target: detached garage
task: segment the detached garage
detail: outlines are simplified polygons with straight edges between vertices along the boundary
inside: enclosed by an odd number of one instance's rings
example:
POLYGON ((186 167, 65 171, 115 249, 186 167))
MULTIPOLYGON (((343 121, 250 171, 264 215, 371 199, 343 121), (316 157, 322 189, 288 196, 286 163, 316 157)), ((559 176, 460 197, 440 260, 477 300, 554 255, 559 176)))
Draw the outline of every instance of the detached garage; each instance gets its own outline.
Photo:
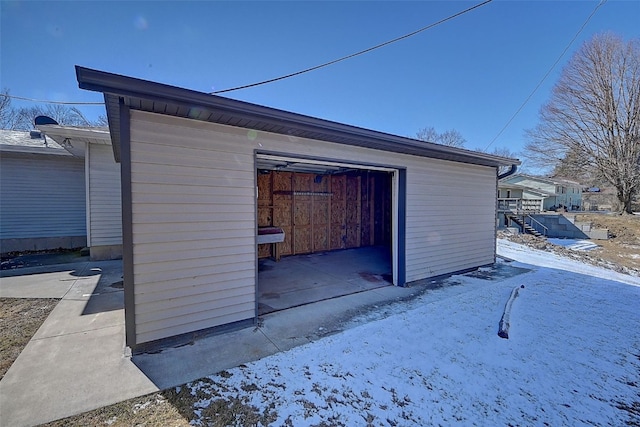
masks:
MULTIPOLYGON (((267 273, 285 268, 286 261, 300 259, 300 265, 314 262, 313 254, 365 262, 378 257, 388 270, 370 273, 398 286, 421 279, 477 268, 494 262, 498 167, 519 164, 516 160, 433 144, 143 80, 77 67, 79 87, 104 93, 114 155, 121 164, 125 305, 127 345, 138 351, 174 336, 253 323, 260 312, 260 285, 267 273)), ((299 281, 319 282, 311 272, 299 281)), ((315 267, 318 275, 333 267, 315 267)))

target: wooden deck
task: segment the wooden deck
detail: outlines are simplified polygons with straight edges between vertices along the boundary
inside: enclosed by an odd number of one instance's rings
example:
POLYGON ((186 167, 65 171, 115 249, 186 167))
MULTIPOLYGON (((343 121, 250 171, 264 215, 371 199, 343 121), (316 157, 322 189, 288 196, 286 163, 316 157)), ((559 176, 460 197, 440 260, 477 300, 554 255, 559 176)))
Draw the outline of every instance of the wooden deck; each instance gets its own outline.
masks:
POLYGON ((507 212, 521 214, 542 212, 543 208, 543 199, 533 199, 511 198, 498 198, 498 212, 507 212))

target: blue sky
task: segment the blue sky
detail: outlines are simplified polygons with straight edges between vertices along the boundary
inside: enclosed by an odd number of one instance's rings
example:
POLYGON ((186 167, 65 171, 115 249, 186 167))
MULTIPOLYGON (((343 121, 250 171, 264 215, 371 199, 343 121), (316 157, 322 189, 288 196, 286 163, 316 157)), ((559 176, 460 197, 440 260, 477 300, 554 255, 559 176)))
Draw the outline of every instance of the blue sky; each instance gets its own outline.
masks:
MULTIPOLYGON (((285 2, 61 1, 1 1, 1 52, 0 83, 15 96, 62 101, 102 101, 100 94, 78 89, 74 64, 205 92, 251 83, 304 69, 376 45, 420 28, 480 2, 457 1, 369 2, 285 2)), ((422 127, 433 126, 439 131, 458 129, 467 140, 467 149, 486 148, 548 70, 599 2, 595 1, 495 1, 437 27, 373 52, 306 74, 267 85, 224 94, 232 98, 404 136, 413 136, 422 127)), ((600 8, 545 83, 492 147, 505 147, 517 153, 525 143, 524 130, 536 126, 538 110, 548 98, 552 86, 572 53, 595 33, 612 30, 627 39, 640 36, 640 1, 609 0, 600 8)), ((104 113, 104 107, 79 107, 90 119, 104 113)), ((14 101, 14 107, 30 103, 14 101)))

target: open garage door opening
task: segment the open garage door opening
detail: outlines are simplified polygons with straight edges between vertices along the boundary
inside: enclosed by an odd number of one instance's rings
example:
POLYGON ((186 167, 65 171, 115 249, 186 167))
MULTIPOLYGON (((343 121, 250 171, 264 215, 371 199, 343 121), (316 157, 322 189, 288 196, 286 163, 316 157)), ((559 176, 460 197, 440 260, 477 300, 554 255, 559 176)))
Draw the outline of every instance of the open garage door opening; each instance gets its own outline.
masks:
POLYGON ((257 295, 259 315, 323 300, 391 285, 397 282, 397 236, 395 192, 397 185, 397 171, 391 168, 285 157, 273 155, 258 154, 256 158, 257 176, 258 266, 257 295))

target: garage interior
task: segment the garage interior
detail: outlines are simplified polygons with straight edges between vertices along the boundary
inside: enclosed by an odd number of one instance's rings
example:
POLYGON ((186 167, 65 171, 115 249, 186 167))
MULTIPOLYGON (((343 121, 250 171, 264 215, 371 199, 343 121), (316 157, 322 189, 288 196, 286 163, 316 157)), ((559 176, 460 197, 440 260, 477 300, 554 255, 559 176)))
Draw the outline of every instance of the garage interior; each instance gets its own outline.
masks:
POLYGON ((393 281, 392 242, 392 172, 358 168, 346 165, 311 163, 301 160, 265 156, 257 158, 257 184, 258 188, 257 211, 259 234, 268 234, 267 243, 258 244, 258 315, 264 314, 318 301, 391 285, 393 281))

